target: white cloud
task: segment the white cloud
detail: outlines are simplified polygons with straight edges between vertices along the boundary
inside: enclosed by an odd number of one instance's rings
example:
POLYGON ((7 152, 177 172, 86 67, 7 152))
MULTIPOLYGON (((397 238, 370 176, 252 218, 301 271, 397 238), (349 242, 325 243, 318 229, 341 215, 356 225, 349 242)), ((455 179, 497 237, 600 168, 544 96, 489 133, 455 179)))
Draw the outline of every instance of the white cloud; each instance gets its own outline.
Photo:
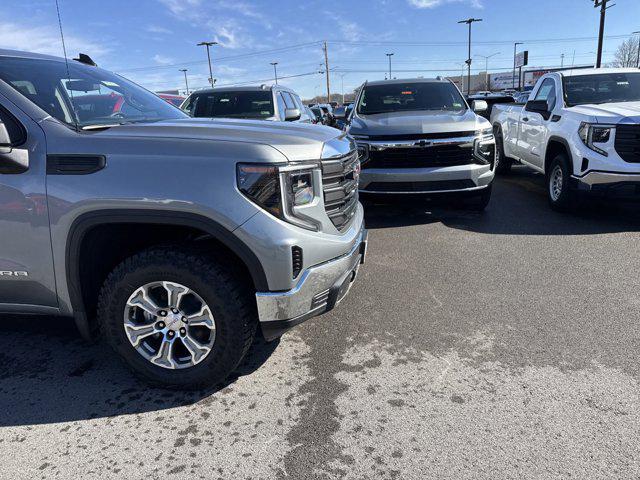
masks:
MULTIPOLYGON (((59 56, 63 56, 63 51, 60 33, 57 27, 51 26, 35 26, 21 25, 14 23, 0 22, 0 48, 20 50, 27 50, 32 52, 59 56)), ((67 30, 64 35, 67 53, 70 57, 74 57, 81 52, 87 54, 100 64, 100 57, 112 51, 104 43, 79 36, 67 30)))
POLYGON ((172 14, 177 16, 181 16, 190 11, 194 8, 200 6, 203 0, 159 0, 159 2, 166 6, 172 14))
POLYGON ((340 28, 344 39, 350 41, 360 41, 363 37, 363 32, 361 28, 355 23, 351 22, 345 22, 340 24, 340 28))
POLYGON ((421 9, 434 8, 447 4, 454 3, 465 3, 470 5, 474 8, 483 8, 482 1, 480 0, 408 0, 409 4, 414 7, 421 9))
POLYGON ((157 34, 166 34, 168 35, 174 33, 170 29, 163 27, 155 25, 150 25, 145 28, 146 32, 157 34))
POLYGON ((159 65, 167 65, 172 63, 175 61, 171 58, 160 54, 155 54, 157 55, 154 55, 153 60, 159 65))

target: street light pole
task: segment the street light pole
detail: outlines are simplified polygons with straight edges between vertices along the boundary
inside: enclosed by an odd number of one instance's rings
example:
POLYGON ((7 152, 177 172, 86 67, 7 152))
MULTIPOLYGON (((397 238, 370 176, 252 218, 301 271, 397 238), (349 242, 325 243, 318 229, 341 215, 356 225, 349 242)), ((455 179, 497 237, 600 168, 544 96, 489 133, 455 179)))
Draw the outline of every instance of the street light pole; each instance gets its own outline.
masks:
POLYGON ((274 70, 275 83, 277 86, 278 82, 277 69, 278 62, 271 62, 270 64, 273 66, 274 70))
POLYGON ((523 45, 523 43, 521 42, 515 42, 514 45, 514 56, 513 69, 512 84, 512 88, 515 89, 515 81, 516 67, 517 47, 519 45, 523 45))
POLYGON ((471 29, 472 23, 477 22, 481 22, 483 19, 470 18, 466 20, 462 20, 457 23, 462 24, 468 24, 468 55, 467 64, 468 68, 467 83, 467 95, 470 95, 471 85, 471 66, 472 62, 471 53, 471 29))
POLYGON ((389 80, 393 79, 392 78, 391 58, 394 54, 395 53, 386 53, 387 58, 388 56, 389 66, 389 80))
POLYGON ((564 61, 565 55, 563 52, 561 55, 561 68, 565 67, 564 66, 564 61))
POLYGON ((477 56, 485 59, 485 76, 486 90, 490 92, 490 85, 488 67, 488 60, 493 57, 497 55, 501 54, 501 52, 497 52, 488 56, 480 55, 475 55, 477 56))
POLYGON ((189 89, 187 77, 187 73, 185 73, 189 70, 185 69, 180 69, 179 71, 183 72, 184 74, 186 90, 186 94, 189 95, 189 89))
POLYGON ((205 46, 206 48, 208 60, 209 71, 210 73, 209 82, 213 88, 215 82, 214 81, 212 71, 212 66, 210 54, 210 47, 214 45, 218 45, 218 42, 212 41, 214 42, 208 42, 205 41, 198 43, 197 46, 205 46))
POLYGON ((345 73, 341 74, 340 73, 341 80, 342 98, 342 103, 343 105, 345 104, 345 100, 344 83, 344 76, 347 74, 345 73))

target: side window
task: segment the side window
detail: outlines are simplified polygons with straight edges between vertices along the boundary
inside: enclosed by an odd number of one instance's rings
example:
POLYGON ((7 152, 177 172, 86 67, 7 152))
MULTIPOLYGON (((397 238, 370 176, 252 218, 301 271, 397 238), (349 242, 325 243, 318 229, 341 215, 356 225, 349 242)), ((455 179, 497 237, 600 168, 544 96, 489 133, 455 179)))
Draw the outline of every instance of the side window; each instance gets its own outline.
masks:
POLYGON ((296 104, 291 96, 288 92, 281 92, 282 96, 283 96, 286 107, 287 108, 292 109, 297 108, 296 104))
POLYGON ((188 115, 193 116, 195 109, 198 97, 197 95, 192 95, 194 96, 189 97, 184 106, 183 109, 188 115))
POLYGON ((547 78, 542 84, 539 89, 536 95, 535 100, 546 100, 550 111, 554 109, 556 102, 556 94, 555 81, 551 78, 547 78))
POLYGON ((287 108, 281 92, 280 92, 276 94, 276 98, 278 106, 278 112, 280 119, 284 121, 286 108, 287 108))
MULTIPOLYGON (((21 145, 26 142, 26 131, 18 119, 17 119, 10 113, 0 106, 0 143, 6 143, 11 145, 11 147, 16 147, 21 145)), ((0 149, 3 149, 2 145, 0 149)))

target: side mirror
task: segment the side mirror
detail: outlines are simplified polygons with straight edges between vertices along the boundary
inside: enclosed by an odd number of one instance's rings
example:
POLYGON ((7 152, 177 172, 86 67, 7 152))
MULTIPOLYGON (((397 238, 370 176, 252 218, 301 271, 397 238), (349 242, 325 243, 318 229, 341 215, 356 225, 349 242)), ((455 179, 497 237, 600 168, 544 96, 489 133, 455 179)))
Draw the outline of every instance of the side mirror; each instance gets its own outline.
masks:
POLYGON ((299 109, 295 108, 288 108, 286 109, 285 110, 285 121, 295 121, 300 119, 301 117, 301 112, 299 109))
POLYGON ((548 104, 546 100, 529 100, 525 106, 525 110, 530 112, 539 113, 546 120, 550 118, 551 113, 549 110, 548 104))
POLYGON ((472 108, 474 112, 478 113, 482 113, 487 111, 489 107, 487 102, 483 100, 474 100, 472 104, 472 108))
POLYGON ((0 120, 0 148, 11 148, 13 145, 11 138, 7 129, 7 128, 4 123, 0 120))

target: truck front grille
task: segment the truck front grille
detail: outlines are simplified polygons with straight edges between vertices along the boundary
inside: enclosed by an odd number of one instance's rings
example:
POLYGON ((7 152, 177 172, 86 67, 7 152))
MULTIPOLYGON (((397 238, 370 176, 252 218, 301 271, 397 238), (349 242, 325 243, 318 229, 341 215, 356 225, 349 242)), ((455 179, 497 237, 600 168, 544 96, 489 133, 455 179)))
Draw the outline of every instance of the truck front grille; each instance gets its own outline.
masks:
POLYGON ((615 148, 619 156, 625 161, 631 163, 640 163, 640 125, 618 125, 616 128, 615 148))
POLYGON ((423 148, 389 148, 381 150, 369 150, 368 160, 362 164, 362 169, 382 169, 415 168, 441 167, 474 164, 473 149, 469 147, 464 147, 456 145, 444 145, 442 146, 431 146, 423 148))
POLYGON ((359 166, 358 152, 354 150, 345 156, 334 159, 326 160, 322 160, 323 189, 325 208, 327 214, 336 228, 341 231, 346 228, 357 211, 358 201, 358 178, 356 173, 359 166))

